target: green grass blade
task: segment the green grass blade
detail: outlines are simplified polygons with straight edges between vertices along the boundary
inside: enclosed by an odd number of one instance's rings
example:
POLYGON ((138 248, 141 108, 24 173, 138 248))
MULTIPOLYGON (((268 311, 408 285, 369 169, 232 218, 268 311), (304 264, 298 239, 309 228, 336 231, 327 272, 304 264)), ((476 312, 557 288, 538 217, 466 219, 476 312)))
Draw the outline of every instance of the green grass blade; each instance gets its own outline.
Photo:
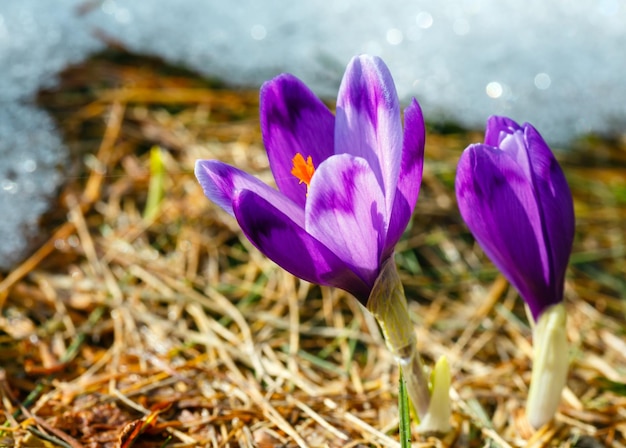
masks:
POLYGON ((400 370, 399 389, 398 399, 399 401, 399 425, 400 443, 402 448, 411 448, 411 435, 410 406, 406 390, 404 379, 400 370))
POLYGON ((151 147, 150 156, 150 177, 147 200, 143 215, 146 220, 152 220, 158 213, 160 204, 164 194, 165 169, 161 151, 163 151, 157 146, 151 147))

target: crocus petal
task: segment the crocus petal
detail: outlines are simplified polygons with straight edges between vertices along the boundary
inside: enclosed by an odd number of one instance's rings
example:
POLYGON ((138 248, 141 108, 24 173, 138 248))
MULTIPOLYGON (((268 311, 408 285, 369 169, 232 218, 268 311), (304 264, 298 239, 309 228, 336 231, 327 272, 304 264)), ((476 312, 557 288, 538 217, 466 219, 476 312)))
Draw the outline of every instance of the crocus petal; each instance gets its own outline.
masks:
POLYGON ((392 210, 402 155, 402 131, 398 96, 389 70, 380 58, 369 56, 361 56, 352 59, 343 78, 338 95, 335 134, 335 150, 336 154, 347 153, 363 158, 368 161, 385 196, 387 212, 392 210))
POLYGON ((321 164, 312 179, 305 211, 306 230, 325 245, 356 272, 371 288, 379 272, 381 255, 386 233, 385 208, 384 197, 373 172, 366 160, 347 154, 332 156, 321 164))
POLYGON ((469 146, 462 155, 457 168, 456 189, 459 209, 464 220, 487 255, 516 288, 527 303, 536 319, 544 308, 561 300, 561 296, 555 296, 551 288, 550 278, 546 276, 546 270, 549 270, 546 243, 543 232, 541 213, 533 193, 533 185, 521 171, 515 160, 502 150, 485 145, 478 144, 469 146))
POLYGON ((521 131, 522 127, 515 121, 507 117, 494 115, 489 117, 487 121, 485 133, 484 144, 494 147, 500 147, 500 144, 505 137, 517 131, 521 131))
POLYGON ((345 290, 349 292, 361 301, 367 300, 370 288, 351 271, 349 267, 330 250, 309 234, 289 216, 273 206, 263 197, 252 191, 244 190, 235 196, 233 206, 235 215, 246 237, 267 257, 292 274, 307 281, 323 285, 334 286, 345 290))
POLYGON ((514 121, 507 117, 497 116, 490 116, 487 121, 485 136, 485 144, 499 149, 507 153, 510 157, 514 159, 518 166, 518 170, 532 183, 533 176, 532 171, 531 161, 529 157, 529 151, 525 137, 523 128, 514 121))
POLYGON ((555 297, 562 297, 565 273, 571 252, 575 231, 575 220, 572 196, 565 175, 549 147, 534 127, 529 124, 524 124, 524 135, 526 144, 529 149, 528 154, 532 171, 534 188, 538 201, 544 227, 544 233, 547 244, 551 266, 551 283, 555 289, 553 293, 555 297))
POLYGON ((268 202, 289 216, 299 225, 304 226, 304 209, 299 206, 276 190, 265 184, 261 181, 245 172, 222 162, 214 160, 197 160, 195 167, 195 174, 207 197, 234 217, 233 202, 238 192, 245 190, 250 190, 265 198, 268 202))
POLYGON ((262 85, 260 96, 260 117, 263 140, 277 186, 282 193, 304 208, 307 187, 291 174, 293 157, 299 152, 306 160, 310 155, 314 166, 318 166, 321 162, 334 153, 334 116, 326 106, 297 78, 289 74, 283 74, 262 85))
POLYGON ((486 144, 497 146, 515 160, 519 167, 520 172, 524 174, 532 185, 543 228, 543 236, 547 250, 546 255, 547 259, 544 264, 544 275, 553 289, 551 297, 563 297, 564 278, 573 242, 575 227, 575 220, 571 193, 563 172, 548 145, 534 127, 527 123, 520 125, 507 117, 493 116, 488 119, 485 140, 486 144))
POLYGON ((395 246, 405 229, 412 215, 419 193, 422 177, 424 160, 425 130, 424 120, 421 109, 417 101, 414 98, 404 112, 404 132, 401 167, 389 225, 383 259, 391 255, 395 246))

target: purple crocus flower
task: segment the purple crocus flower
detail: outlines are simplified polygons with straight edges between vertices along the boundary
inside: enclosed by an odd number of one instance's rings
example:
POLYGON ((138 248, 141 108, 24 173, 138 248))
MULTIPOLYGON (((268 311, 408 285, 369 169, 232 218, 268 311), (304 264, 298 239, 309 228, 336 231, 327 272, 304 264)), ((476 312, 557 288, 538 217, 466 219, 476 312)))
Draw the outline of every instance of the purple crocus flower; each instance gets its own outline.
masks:
POLYGON ((260 96, 261 128, 277 190, 241 170, 215 160, 201 160, 196 163, 195 173, 207 197, 235 217, 248 239, 263 253, 287 271, 310 282, 337 287, 349 292, 365 305, 384 262, 392 256, 394 248, 410 219, 417 199, 422 175, 425 132, 422 111, 414 98, 404 113, 405 126, 403 132, 398 97, 389 70, 379 57, 359 56, 350 61, 340 87, 335 116, 297 77, 283 74, 262 85, 260 96))
POLYGON ((456 179, 456 190, 460 212, 472 233, 487 255, 519 292, 527 304, 536 322, 545 309, 562 301, 565 273, 573 243, 575 222, 572 196, 563 172, 547 144, 533 126, 527 123, 520 126, 509 118, 493 116, 488 119, 484 144, 473 144, 466 149, 460 158, 456 179))

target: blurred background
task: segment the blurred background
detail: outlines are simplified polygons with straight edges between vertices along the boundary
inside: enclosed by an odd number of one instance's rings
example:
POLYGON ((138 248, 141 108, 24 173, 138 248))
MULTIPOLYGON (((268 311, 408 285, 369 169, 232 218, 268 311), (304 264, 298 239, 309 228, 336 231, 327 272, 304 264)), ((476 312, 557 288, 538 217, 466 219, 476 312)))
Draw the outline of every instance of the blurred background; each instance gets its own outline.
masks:
POLYGON ((62 184, 67 151, 47 113, 34 103, 38 90, 53 87, 63 69, 107 48, 116 47, 142 55, 151 55, 235 86, 256 87, 279 72, 288 71, 302 78, 320 94, 333 98, 347 61, 355 54, 370 53, 382 56, 393 74, 401 98, 418 97, 429 123, 479 129, 490 114, 506 114, 519 121, 531 121, 551 143, 564 144, 579 136, 591 133, 621 135, 626 121, 626 83, 622 82, 626 67, 626 6, 618 0, 540 1, 519 2, 494 0, 396 1, 311 0, 306 2, 241 0, 236 2, 162 0, 146 2, 115 0, 22 0, 1 2, 0 6, 0 208, 15 211, 0 223, 0 232, 9 243, 0 248, 0 269, 7 269, 22 256, 27 240, 36 238, 36 222, 49 205, 47 196, 62 184))

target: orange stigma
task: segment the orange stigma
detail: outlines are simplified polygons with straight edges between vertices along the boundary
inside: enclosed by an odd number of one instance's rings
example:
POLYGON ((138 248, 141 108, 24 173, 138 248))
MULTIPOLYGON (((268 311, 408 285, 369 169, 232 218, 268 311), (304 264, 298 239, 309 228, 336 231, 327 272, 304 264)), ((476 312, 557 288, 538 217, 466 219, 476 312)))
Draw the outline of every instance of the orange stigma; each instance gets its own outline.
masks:
POLYGON ((315 168, 312 161, 312 157, 310 156, 305 160, 303 156, 299 153, 295 153, 297 154, 292 158, 293 166, 291 173, 293 175, 302 183, 304 182, 307 186, 307 191, 311 181, 313 175, 315 171, 315 168))

